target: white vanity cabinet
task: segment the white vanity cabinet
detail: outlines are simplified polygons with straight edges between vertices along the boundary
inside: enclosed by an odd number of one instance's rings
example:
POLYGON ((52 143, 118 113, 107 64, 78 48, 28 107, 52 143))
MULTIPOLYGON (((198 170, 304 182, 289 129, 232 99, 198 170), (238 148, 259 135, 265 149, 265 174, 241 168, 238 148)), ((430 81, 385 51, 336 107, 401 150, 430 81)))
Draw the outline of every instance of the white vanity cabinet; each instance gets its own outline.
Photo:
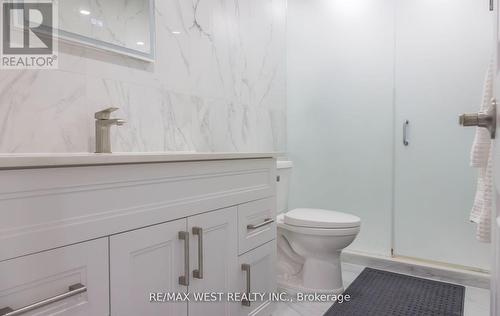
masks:
POLYGON ((180 233, 186 230, 186 219, 182 219, 116 235, 110 237, 110 274, 111 296, 111 315, 130 316, 143 315, 160 316, 183 316, 187 315, 187 307, 185 303, 158 303, 150 302, 149 293, 161 292, 186 293, 188 288, 179 284, 179 276, 184 275, 184 242, 178 238, 180 233))
POLYGON ((237 291, 238 266, 236 230, 237 213, 235 208, 228 208, 202 214, 117 235, 110 238, 111 286, 111 314, 123 316, 147 315, 178 316, 187 315, 189 304, 189 316, 220 315, 236 315, 238 304, 227 304, 223 302, 195 302, 192 295, 190 302, 150 302, 150 293, 188 293, 233 292, 237 291))
POLYGON ((190 316, 271 315, 273 304, 267 300, 255 302, 228 302, 225 294, 236 292, 274 292, 276 288, 274 267, 275 261, 275 159, 270 156, 234 159, 201 161, 191 154, 193 161, 186 161, 59 167, 0 169, 0 249, 0 316, 27 306, 34 308, 25 315, 130 316, 134 315, 190 316), (190 293, 190 301, 153 302, 162 298, 154 293, 190 293), (222 302, 196 301, 194 293, 222 293, 222 302))
MULTIPOLYGON (((205 293, 216 292, 225 293, 237 291, 237 281, 239 275, 238 264, 237 219, 237 207, 233 207, 225 209, 206 213, 188 218, 188 231, 193 234, 190 243, 190 272, 189 293, 205 293)), ((236 315, 239 306, 236 302, 228 304, 225 300, 218 302, 203 302, 189 301, 189 316, 202 316, 211 315, 223 316, 236 315)))
MULTIPOLYGON (((130 316, 142 314, 147 315, 178 316, 187 315, 191 316, 256 315, 269 315, 273 312, 271 302, 267 300, 248 303, 233 302, 228 303, 224 294, 222 301, 196 301, 193 293, 246 293, 249 285, 252 292, 274 292, 276 288, 274 265, 276 252, 274 238, 263 245, 238 257, 237 207, 231 207, 225 209, 213 211, 183 219, 165 223, 120 234, 110 237, 111 305, 111 315, 130 316), (150 302, 150 293, 187 293, 191 293, 190 302, 150 302), (248 269, 242 269, 243 265, 248 265, 248 269), (251 274, 247 280, 247 273, 251 274)), ((249 204, 263 205, 261 200, 249 204)), ((160 297, 153 296, 153 301, 160 297)))
POLYGON ((276 238, 276 225, 275 221, 276 215, 276 202, 274 198, 267 198, 246 203, 238 206, 238 228, 239 250, 239 254, 245 253, 252 249, 269 241, 276 238))
MULTIPOLYGON (((243 273, 240 274, 238 291, 244 293, 249 291, 252 293, 265 293, 267 294, 275 292, 276 288, 275 268, 276 250, 276 242, 273 240, 239 257, 239 265, 243 273)), ((268 295, 262 298, 256 296, 256 301, 244 302, 240 308, 240 315, 245 316, 261 316, 273 314, 273 303, 268 295)))
MULTIPOLYGON (((268 294, 274 292, 276 288, 275 266, 276 250, 276 226, 275 219, 276 215, 274 198, 266 198, 242 204, 238 206, 238 225, 239 253, 238 264, 240 272, 239 279, 238 292, 243 293, 261 293, 268 294)), ((273 304, 269 297, 266 297, 261 300, 242 302, 239 314, 243 316, 266 316, 272 313, 273 304)))
POLYGON ((23 315, 34 315, 41 316, 51 315, 84 316, 105 316, 109 314, 108 255, 108 238, 94 240, 0 262, 0 315, 11 314, 24 310, 23 315))

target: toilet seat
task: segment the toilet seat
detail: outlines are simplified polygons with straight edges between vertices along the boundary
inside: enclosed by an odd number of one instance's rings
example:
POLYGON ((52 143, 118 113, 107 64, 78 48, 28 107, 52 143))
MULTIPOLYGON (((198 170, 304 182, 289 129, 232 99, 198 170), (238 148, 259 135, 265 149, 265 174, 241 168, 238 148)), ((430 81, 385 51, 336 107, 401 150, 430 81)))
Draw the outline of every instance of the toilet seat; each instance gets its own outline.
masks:
POLYGON ((361 219, 358 217, 353 215, 335 211, 319 209, 305 208, 298 208, 289 211, 284 214, 284 223, 288 225, 312 228, 336 229, 343 228, 354 228, 360 226, 361 219))
POLYGON ((277 224, 278 228, 285 229, 294 232, 306 235, 323 236, 344 236, 357 235, 360 230, 360 226, 355 227, 339 228, 321 228, 309 227, 290 225, 285 222, 285 214, 279 214, 277 217, 277 224))

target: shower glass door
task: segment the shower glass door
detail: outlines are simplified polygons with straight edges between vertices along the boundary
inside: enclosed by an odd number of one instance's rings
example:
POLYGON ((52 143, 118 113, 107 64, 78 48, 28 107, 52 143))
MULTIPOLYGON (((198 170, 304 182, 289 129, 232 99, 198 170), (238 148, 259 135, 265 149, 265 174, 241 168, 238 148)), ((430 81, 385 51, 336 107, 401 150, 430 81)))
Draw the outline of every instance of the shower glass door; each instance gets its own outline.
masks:
POLYGON ((458 124, 458 114, 465 112, 477 112, 481 101, 482 83, 491 53, 491 16, 483 2, 468 0, 446 1, 425 1, 404 0, 396 2, 396 52, 395 75, 395 163, 393 244, 395 256, 402 256, 442 262, 488 270, 490 251, 488 245, 475 241, 475 227, 468 220, 475 191, 475 171, 469 167, 469 154, 475 130, 461 128, 458 124), (407 121, 407 145, 403 144, 404 129, 407 121))

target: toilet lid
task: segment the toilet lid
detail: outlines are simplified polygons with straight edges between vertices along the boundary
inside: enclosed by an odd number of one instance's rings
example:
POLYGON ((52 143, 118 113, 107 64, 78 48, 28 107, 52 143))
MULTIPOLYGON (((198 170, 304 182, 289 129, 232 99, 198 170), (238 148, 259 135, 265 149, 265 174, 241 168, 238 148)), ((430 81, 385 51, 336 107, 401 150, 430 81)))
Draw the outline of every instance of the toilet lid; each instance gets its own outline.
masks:
POLYGON ((316 228, 347 228, 360 226, 361 221, 359 217, 341 212, 329 210, 317 209, 298 208, 287 212, 284 217, 284 223, 289 225, 316 228))

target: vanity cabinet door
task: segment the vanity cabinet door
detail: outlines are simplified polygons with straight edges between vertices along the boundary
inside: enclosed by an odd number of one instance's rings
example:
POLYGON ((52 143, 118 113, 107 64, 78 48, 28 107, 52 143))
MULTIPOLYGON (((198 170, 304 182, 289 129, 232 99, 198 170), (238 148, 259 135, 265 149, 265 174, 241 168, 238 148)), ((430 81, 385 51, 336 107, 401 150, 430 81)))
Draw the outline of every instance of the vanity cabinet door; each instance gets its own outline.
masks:
POLYGON ((63 316, 107 316, 109 312, 108 261, 108 237, 94 240, 60 248, 0 262, 0 316, 12 312, 16 314, 44 316, 54 315, 63 316))
POLYGON ((179 232, 186 232, 186 219, 182 219, 120 234, 110 237, 110 270, 111 292, 111 315, 116 316, 158 315, 167 316, 187 316, 187 302, 150 302, 150 293, 159 292, 183 293, 187 292, 187 287, 179 284, 179 277, 185 274, 184 240, 179 239, 179 232))
POLYGON ((273 240, 251 251, 244 254, 239 257, 239 265, 240 269, 239 278, 239 287, 238 291, 242 293, 248 293, 248 289, 252 293, 264 293, 265 297, 261 300, 260 297, 255 297, 258 301, 242 302, 240 305, 240 316, 268 316, 273 313, 275 304, 270 300, 269 293, 275 293, 277 288, 276 283, 275 261, 276 255, 276 241, 273 240))
MULTIPOLYGON (((191 277, 189 289, 191 293, 204 293, 221 292, 225 294, 229 292, 235 292, 237 288, 237 279, 239 275, 237 237, 237 207, 229 208, 206 213, 188 218, 188 229, 191 234, 190 258, 191 272, 191 277)), ((189 304, 189 316, 213 316, 236 315, 239 307, 237 303, 229 303, 225 301, 205 302, 196 302, 192 300, 189 304)))

